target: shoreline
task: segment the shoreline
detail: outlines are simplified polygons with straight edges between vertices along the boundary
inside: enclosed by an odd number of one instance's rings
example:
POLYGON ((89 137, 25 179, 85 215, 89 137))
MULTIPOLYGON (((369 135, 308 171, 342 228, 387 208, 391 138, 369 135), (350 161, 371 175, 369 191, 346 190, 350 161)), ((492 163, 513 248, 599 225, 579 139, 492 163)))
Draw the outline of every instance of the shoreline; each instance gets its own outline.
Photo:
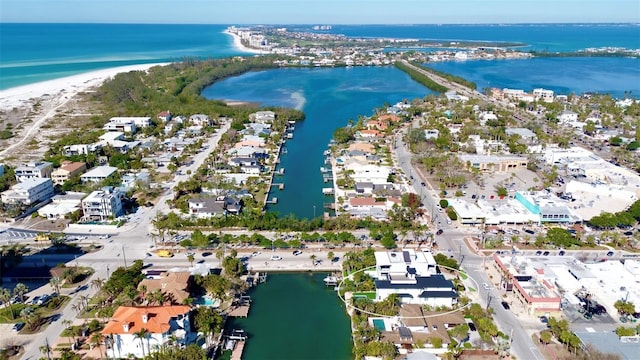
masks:
POLYGON ((244 45, 242 43, 240 36, 232 32, 231 32, 227 29, 225 29, 222 33, 230 36, 234 39, 233 40, 232 44, 234 48, 235 49, 241 52, 254 54, 259 55, 269 54, 271 52, 264 50, 259 50, 247 47, 244 45))
POLYGON ((45 96, 71 98, 80 92, 86 91, 92 87, 101 85, 102 83, 120 73, 134 71, 146 71, 152 67, 167 65, 171 63, 150 63, 115 67, 92 71, 60 78, 43 81, 9 88, 0 91, 0 109, 13 109, 11 108, 27 105, 30 100, 39 99, 45 96))

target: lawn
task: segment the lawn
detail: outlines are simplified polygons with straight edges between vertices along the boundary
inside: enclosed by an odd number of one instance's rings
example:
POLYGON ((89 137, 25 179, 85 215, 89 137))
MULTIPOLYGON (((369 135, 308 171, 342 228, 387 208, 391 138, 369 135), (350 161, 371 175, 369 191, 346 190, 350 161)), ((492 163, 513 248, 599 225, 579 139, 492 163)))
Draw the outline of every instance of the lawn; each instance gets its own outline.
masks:
POLYGON ((374 292, 354 292, 353 295, 354 298, 366 298, 369 300, 375 300, 376 293, 374 292))

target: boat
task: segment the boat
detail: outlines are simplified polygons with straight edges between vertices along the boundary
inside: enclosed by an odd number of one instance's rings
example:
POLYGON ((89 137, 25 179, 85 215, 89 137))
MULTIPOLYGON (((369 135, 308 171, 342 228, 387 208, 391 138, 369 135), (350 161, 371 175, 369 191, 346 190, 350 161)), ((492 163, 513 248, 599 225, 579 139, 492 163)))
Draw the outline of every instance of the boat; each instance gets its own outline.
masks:
POLYGON ((332 195, 334 192, 334 188, 332 187, 322 188, 322 193, 325 195, 332 195))
POLYGON ((331 150, 325 150, 323 153, 324 157, 325 156, 331 155, 331 150))
POLYGON ((326 286, 336 286, 338 282, 338 278, 336 276, 332 276, 330 275, 326 277, 323 280, 326 286))
POLYGON ((247 339, 247 336, 244 330, 240 329, 234 329, 229 336, 229 339, 233 341, 238 340, 243 341, 247 339))
POLYGON ((233 351, 234 347, 235 349, 236 341, 234 340, 228 340, 225 345, 224 348, 226 350, 233 351))

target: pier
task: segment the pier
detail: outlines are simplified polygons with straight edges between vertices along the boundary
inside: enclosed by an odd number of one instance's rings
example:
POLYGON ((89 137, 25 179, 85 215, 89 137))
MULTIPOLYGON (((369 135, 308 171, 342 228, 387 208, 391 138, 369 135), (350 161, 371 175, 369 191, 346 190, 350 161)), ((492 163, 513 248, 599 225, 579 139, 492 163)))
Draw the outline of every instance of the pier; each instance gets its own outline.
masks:
POLYGON ((278 201, 277 197, 275 197, 270 200, 266 200, 265 203, 266 204, 277 204, 278 202, 278 201))
POLYGON ((237 341, 231 355, 231 360, 241 360, 243 351, 245 345, 245 341, 237 341))
POLYGON ((322 193, 325 195, 333 195, 334 193, 334 188, 332 187, 328 187, 330 188, 324 188, 322 189, 322 193))
POLYGON ((284 190, 285 184, 283 183, 271 183, 270 187, 271 186, 277 186, 280 190, 284 190))

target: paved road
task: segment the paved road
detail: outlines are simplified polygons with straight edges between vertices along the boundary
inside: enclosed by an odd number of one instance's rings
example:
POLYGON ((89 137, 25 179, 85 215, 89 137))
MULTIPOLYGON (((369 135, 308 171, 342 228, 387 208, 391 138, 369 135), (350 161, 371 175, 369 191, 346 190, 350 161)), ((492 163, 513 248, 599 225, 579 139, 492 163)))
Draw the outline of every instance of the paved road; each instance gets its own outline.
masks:
POLYGON ((415 193, 420 195, 425 208, 431 212, 433 220, 431 226, 433 231, 440 229, 444 232, 440 235, 435 235, 435 240, 440 250, 449 249, 451 256, 458 260, 462 267, 469 269, 468 273, 472 281, 471 285, 478 289, 479 295, 478 301, 485 306, 491 306, 495 311, 494 320, 500 329, 507 334, 513 333, 511 351, 518 359, 544 359, 543 355, 539 352, 517 318, 509 311, 504 310, 499 301, 490 299, 500 299, 499 294, 494 293, 493 289, 484 289, 480 284, 491 283, 483 270, 483 257, 477 254, 467 246, 463 239, 470 233, 456 229, 454 224, 447 223, 446 215, 436 210, 439 199, 435 190, 423 179, 413 166, 411 161, 412 156, 402 138, 406 133, 406 127, 395 136, 395 156, 404 173, 413 178, 411 185, 415 193), (426 186, 421 185, 424 180, 426 186))

